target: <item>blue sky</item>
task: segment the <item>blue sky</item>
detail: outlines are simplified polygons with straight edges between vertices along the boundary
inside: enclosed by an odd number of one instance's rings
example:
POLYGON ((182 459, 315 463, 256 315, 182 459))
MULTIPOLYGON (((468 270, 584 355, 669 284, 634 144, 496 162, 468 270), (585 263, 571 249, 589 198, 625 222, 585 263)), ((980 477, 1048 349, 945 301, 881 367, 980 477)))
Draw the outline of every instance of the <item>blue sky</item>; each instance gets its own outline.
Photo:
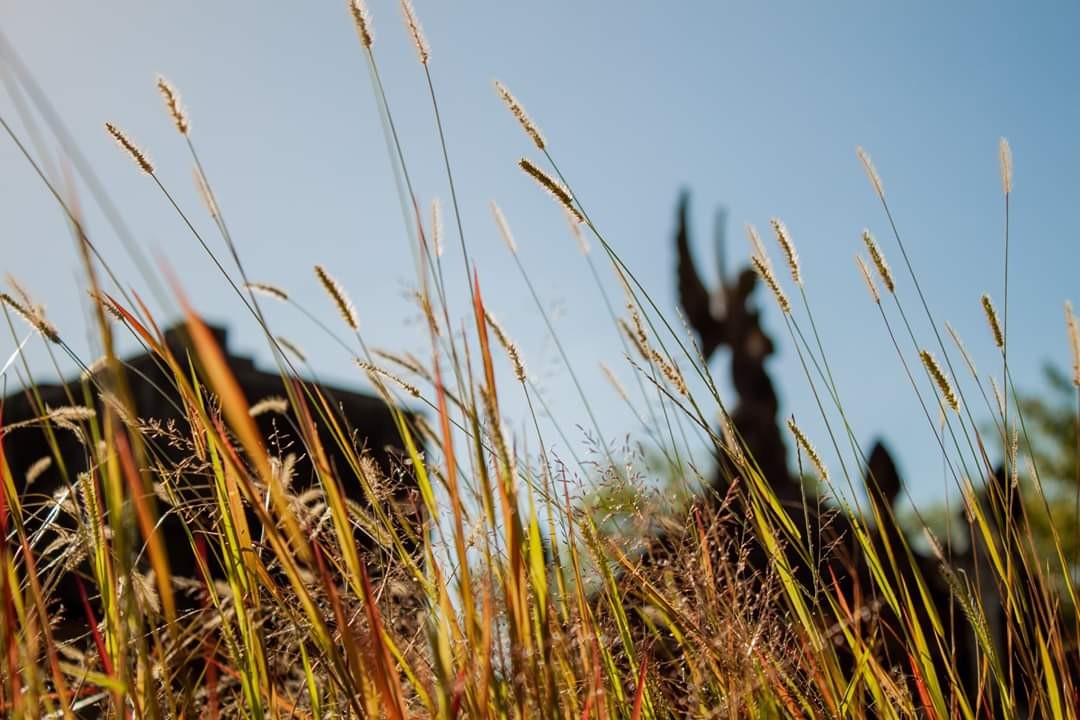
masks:
MULTIPOLYGON (((863 226, 875 232, 897 271, 901 292, 921 338, 931 341, 879 205, 854 155, 856 144, 872 153, 932 309, 958 329, 984 373, 999 365, 981 314, 978 295, 988 290, 1000 304, 1002 213, 996 142, 1008 136, 1015 155, 1010 302, 1010 361, 1018 385, 1038 389, 1043 362, 1068 363, 1060 305, 1072 295, 1078 258, 1075 214, 1080 191, 1080 97, 1076 82, 1080 9, 1075 3, 471 3, 466 5, 417 1, 426 31, 470 248, 489 302, 521 349, 565 428, 586 424, 586 417, 486 208, 493 198, 505 211, 526 264, 610 438, 636 432, 634 422, 597 369, 603 359, 630 381, 614 331, 559 210, 514 166, 518 156, 537 154, 494 95, 491 79, 504 80, 540 125, 572 186, 619 253, 665 308, 675 309, 672 231, 678 189, 691 189, 699 263, 711 268, 711 217, 719 204, 729 211, 729 266, 744 262, 743 222, 765 229, 774 214, 787 222, 802 257, 808 293, 853 425, 862 442, 882 435, 893 447, 915 498, 930 499, 943 488, 940 454, 852 261, 863 226)), ((163 181, 210 238, 214 235, 191 182, 190 160, 160 104, 152 79, 161 71, 179 88, 192 117, 192 132, 251 276, 281 285, 329 321, 333 312, 310 272, 322 262, 343 282, 358 307, 366 340, 379 347, 424 351, 424 337, 407 294, 415 279, 367 69, 344 3, 196 3, 4 4, 1 26, 52 100, 148 254, 168 259, 208 318, 231 324, 234 347, 270 363, 257 331, 159 192, 110 142, 101 124, 115 121, 149 151, 163 181)), ((78 350, 90 356, 76 255, 62 215, 7 138, 0 142, 1 270, 20 278, 78 350)), ((377 56, 421 200, 449 199, 424 79, 394 3, 372 0, 377 56)), ((781 344, 772 366, 785 405, 823 449, 827 439, 775 306, 762 294, 768 324, 781 344)), ((273 309, 274 328, 307 349, 322 377, 362 385, 347 356, 288 307, 273 309)), ((123 277, 145 289, 101 213, 88 207, 89 232, 123 277)), ((11 95, 0 94, 0 112, 24 135, 11 95)), ((447 277, 462 278, 455 240, 447 243, 447 277)), ((507 407, 515 426, 525 422, 522 402, 507 407)), ((46 358, 35 344, 30 357, 42 368, 46 358)), ((726 361, 717 359, 713 372, 726 376, 726 361)), ((0 356, 14 349, 5 334, 0 356)))

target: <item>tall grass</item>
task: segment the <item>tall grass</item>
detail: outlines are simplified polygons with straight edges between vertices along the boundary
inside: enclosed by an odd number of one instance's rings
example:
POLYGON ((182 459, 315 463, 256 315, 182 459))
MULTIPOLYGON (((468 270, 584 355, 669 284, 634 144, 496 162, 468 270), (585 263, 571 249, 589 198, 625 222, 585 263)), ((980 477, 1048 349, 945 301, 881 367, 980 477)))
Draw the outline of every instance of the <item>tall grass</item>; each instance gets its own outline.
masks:
MULTIPOLYGON (((968 398, 987 391, 977 372, 962 382, 889 206, 881 178, 864 151, 858 151, 935 337, 917 335, 880 246, 863 233, 878 279, 860 258, 865 279, 937 445, 963 498, 973 552, 961 557, 928 532, 929 561, 880 497, 867 515, 842 503, 810 520, 809 501, 793 512, 741 439, 695 339, 664 313, 597 227, 534 121, 503 84, 495 89, 544 160, 518 163, 601 252, 584 251, 639 392, 632 399, 605 368, 674 480, 711 490, 674 505, 645 488, 650 462, 608 444, 566 354, 558 346, 603 453, 592 478, 601 489, 584 499, 571 493, 588 468, 567 466, 551 453, 533 404, 543 402, 509 333, 496 322, 482 267, 471 262, 433 77, 438 61, 409 2, 401 5, 429 89, 434 122, 467 274, 453 281, 441 271, 442 229, 425 221, 379 71, 372 18, 360 0, 349 4, 382 118, 416 262, 416 295, 430 352, 425 359, 367 347, 359 309, 324 267, 314 268, 339 319, 300 309, 353 358, 391 410, 403 453, 390 469, 367 452, 346 418, 317 385, 299 380, 303 353, 272 330, 259 298, 293 303, 288 291, 251 280, 202 164, 178 92, 163 77, 157 83, 228 255, 224 263, 160 179, 147 155, 115 124, 107 130, 161 194, 263 332, 282 380, 280 398, 247 398, 190 296, 191 278, 141 279, 182 311, 191 354, 178 355, 137 293, 118 280, 86 231, 74 191, 57 185, 6 120, 1 122, 69 221, 91 299, 102 360, 79 358, 65 339, 82 329, 56 328, 18 286, 2 296, 6 325, 17 344, 26 323, 50 349, 84 369, 66 408, 47 407, 32 381, 25 388, 35 417, 18 424, 0 422, 0 449, 41 430, 52 450, 22 479, 0 453, 0 708, 6 717, 357 717, 610 718, 723 717, 1078 717, 1076 558, 1039 554, 1026 513, 1010 488, 1022 483, 1046 500, 1008 367, 1008 291, 1000 325, 987 295, 982 299, 1002 361, 1003 402, 990 409, 997 438, 982 431, 968 398), (112 348, 124 333, 137 339, 169 380, 156 390, 188 420, 167 427, 137 413, 130 373, 112 348), (707 480, 692 463, 688 427, 720 462, 722 482, 707 480), (524 395, 533 429, 510 433, 501 401, 513 392, 524 395), (56 587, 74 574, 82 605, 57 616, 56 587), (279 413, 289 444, 261 434, 254 416, 279 413), (612 271, 624 291, 625 318, 616 314, 600 276, 612 271), (994 446, 1007 448, 1005 482, 986 485, 994 446), (193 578, 172 573, 169 546, 195 558, 193 578), (39 498, 31 488, 46 471, 60 479, 57 494, 39 498), (403 485, 419 494, 421 524, 397 500, 403 485), (313 483, 298 483, 293 470, 301 453, 311 463, 313 483), (468 288, 468 304, 451 308, 449 282, 468 288), (79 441, 81 463, 60 451, 66 433, 79 441), (179 520, 180 536, 163 537, 163 519, 179 520), (510 367, 515 383, 498 384, 497 365, 510 367), (945 585, 949 603, 935 602, 934 588, 945 585), (427 412, 407 413, 404 400, 427 412)), ((777 219, 772 225, 797 291, 789 296, 757 235, 752 263, 775 298, 841 468, 835 480, 805 433, 789 420, 801 465, 815 473, 822 493, 841 498, 867 474, 874 498, 878 483, 850 425, 808 297, 814 281, 802 275, 792 233, 777 219)), ((1007 284, 1011 154, 1002 143, 1007 284)), ((525 264, 517 262, 545 323, 552 330, 525 264)), ((497 222, 514 250, 506 220, 496 207, 497 222)), ((559 434, 580 420, 555 417, 559 434)))

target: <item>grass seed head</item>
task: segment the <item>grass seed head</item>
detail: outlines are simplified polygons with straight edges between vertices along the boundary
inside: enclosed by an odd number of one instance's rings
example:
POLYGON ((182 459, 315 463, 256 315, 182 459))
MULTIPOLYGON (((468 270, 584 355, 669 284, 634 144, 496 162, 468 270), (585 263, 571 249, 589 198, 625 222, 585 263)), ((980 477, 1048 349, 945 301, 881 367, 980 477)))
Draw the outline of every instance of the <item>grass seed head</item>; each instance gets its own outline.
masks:
POLYGON ((862 235, 866 247, 887 291, 893 295, 895 292, 895 283, 891 270, 884 257, 879 247, 868 229, 864 229, 862 235))
POLYGON ((879 199, 884 200, 884 192, 882 182, 872 162, 870 157, 862 147, 857 147, 856 150, 857 155, 879 199))
POLYGON ((1080 328, 1071 303, 1067 301, 1065 304, 1065 315, 1069 341, 1073 365, 1073 382, 1076 387, 1080 388, 1080 328))
POLYGON ((317 277, 327 293, 332 299, 346 323, 353 330, 358 332, 359 326, 357 313, 354 306, 341 285, 320 265, 316 265, 314 269, 317 277))
POLYGON ((490 207, 500 233, 510 252, 517 254, 517 246, 504 215, 498 205, 492 200, 490 207))
POLYGON ((999 348, 1004 348, 1005 341, 1001 325, 999 321, 998 316, 989 295, 984 293, 981 297, 981 304, 996 345, 999 348))
POLYGON ((41 313, 24 305, 4 291, 0 296, 0 301, 7 305, 43 336, 50 341, 56 344, 60 344, 60 337, 56 328, 43 317, 41 313))
POLYGON ((778 242, 784 254, 790 270, 793 280, 796 285, 802 285, 802 278, 798 255, 795 247, 790 237, 790 234, 785 224, 778 218, 773 218, 769 221, 772 226, 778 242))
POLYGON ((188 135, 189 129, 189 122, 186 111, 181 104, 180 97, 176 90, 165 77, 159 74, 156 79, 156 85, 176 126, 181 135, 188 135))
POLYGON ((819 454, 816 449, 796 423, 793 418, 787 418, 787 425, 790 431, 796 440, 815 467, 819 475, 820 480, 824 483, 829 482, 829 474, 819 454))
POLYGON ((288 302, 289 298, 288 294, 282 289, 274 285, 257 282, 249 282, 244 285, 245 288, 267 296, 282 302, 288 302))
POLYGON ((361 44, 366 48, 370 49, 373 43, 370 17, 367 9, 366 4, 363 0, 351 0, 349 7, 356 27, 361 44))
POLYGON ((543 150, 546 148, 545 141, 538 128, 532 121, 520 103, 501 82, 495 79, 494 84, 496 90, 512 114, 518 121, 528 136, 531 138, 538 149, 543 150))
POLYGON ((430 57, 430 49, 414 9, 410 0, 401 0, 400 4, 406 26, 414 43, 420 62, 427 67, 430 57))
POLYGON ((568 189, 526 158, 520 158, 518 165, 565 208, 578 223, 583 222, 584 218, 574 205, 573 199, 568 189))
POLYGON ((484 313, 487 323, 493 331, 499 344, 503 347, 513 366, 515 376, 519 382, 525 383, 527 377, 526 370, 517 347, 512 341, 501 326, 485 307, 484 313))
POLYGON ((881 300, 880 295, 869 269, 862 257, 856 254, 855 258, 866 285, 871 296, 875 303, 880 304, 881 300))
POLYGON ((144 152, 130 140, 124 132, 115 125, 111 123, 106 123, 105 127, 107 131, 114 139, 121 148, 124 149, 135 162, 145 173, 153 175, 154 171, 154 167, 144 152))
POLYGON ((388 379, 397 385, 410 395, 417 398, 421 397, 420 390, 415 386, 409 383, 395 374, 385 369, 368 362, 362 360, 358 358, 353 358, 356 365, 366 372, 373 383, 377 382, 376 377, 382 377, 388 379))
POLYGON ((754 268, 762 279, 773 293, 781 309, 785 313, 790 313, 790 302, 780 286, 767 260, 760 256, 756 255, 751 258, 751 262, 754 268))
POLYGON ((939 389, 946 403, 955 411, 959 412, 959 402, 957 397, 948 378, 945 374, 932 354, 927 350, 920 350, 920 357, 925 367, 939 389))
POLYGON ((999 160, 1003 191, 1005 195, 1010 195, 1012 188, 1013 167, 1012 154, 1008 140, 1002 136, 999 140, 999 160))

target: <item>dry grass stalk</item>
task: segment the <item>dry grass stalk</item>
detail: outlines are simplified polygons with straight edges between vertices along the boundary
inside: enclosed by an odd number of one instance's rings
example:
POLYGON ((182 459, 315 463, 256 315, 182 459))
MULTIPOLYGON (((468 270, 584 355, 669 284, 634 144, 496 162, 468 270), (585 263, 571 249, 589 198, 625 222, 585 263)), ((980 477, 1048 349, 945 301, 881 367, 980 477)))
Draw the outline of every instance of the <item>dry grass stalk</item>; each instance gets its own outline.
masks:
POLYGON ((112 123, 106 123, 105 127, 107 131, 114 139, 122 149, 124 149, 142 170, 148 174, 154 174, 154 168, 145 153, 128 138, 125 133, 112 123))
POLYGON ((999 348, 1004 348, 1004 337, 998 317, 989 295, 984 293, 981 297, 981 302, 983 310, 994 339, 995 345, 999 348))
POLYGON ((484 312, 486 321, 493 331, 499 344, 503 347, 509 358, 514 369, 515 376, 520 382, 524 383, 527 378, 526 370, 517 347, 510 339, 504 330, 487 309, 485 307, 484 312))
POLYGON ((267 296, 282 302, 288 302, 289 298, 288 294, 282 289, 277 286, 265 283, 255 282, 249 282, 244 285, 245 288, 267 296))
POLYGON ((824 483, 829 482, 829 474, 821 458, 816 449, 796 423, 793 418, 787 418, 787 425, 790 431, 807 456, 808 456, 818 472, 820 480, 824 483))
POLYGON ((518 121, 540 151, 545 148, 545 141, 537 127, 532 121, 520 103, 501 82, 495 79, 494 84, 497 91, 512 114, 518 121))
POLYGON ((862 235, 865 244, 872 260, 880 276, 885 287, 889 293, 895 294, 895 284, 891 270, 874 238, 868 229, 864 229, 862 235))
POLYGON ((414 9, 410 0, 401 0, 400 4, 405 23, 412 39, 421 63, 427 67, 430 57, 430 49, 414 9))
POLYGON ((359 331, 358 317, 354 306, 341 285, 320 265, 316 265, 314 269, 317 277, 327 293, 335 304, 346 323, 352 330, 359 331))
POLYGON ((880 199, 884 200, 883 184, 872 162, 870 157, 862 147, 857 147, 856 150, 857 155, 876 193, 880 199))
POLYGON ((43 336, 51 342, 60 344, 60 337, 56 328, 43 317, 40 312, 31 309, 18 301, 6 292, 0 292, 0 301, 7 305, 43 336))
POLYGON ((179 132, 183 135, 188 135, 189 129, 189 122, 186 111, 182 106, 178 92, 165 77, 159 74, 156 78, 156 85, 164 100, 167 108, 179 132))
POLYGON ((790 237, 790 234, 785 224, 778 218, 772 218, 770 222, 789 267, 793 280, 796 285, 802 285, 802 278, 798 255, 795 247, 790 237))
POLYGON ((356 365, 369 374, 373 382, 377 384, 376 376, 380 376, 389 379, 413 397, 420 398, 421 394, 419 389, 393 373, 387 370, 358 358, 353 358, 356 365))
POLYGON ((880 295, 869 269, 862 257, 856 254, 855 259, 871 296, 875 303, 880 304, 881 300, 880 295))
POLYGON ((520 158, 518 165, 565 208, 578 223, 583 222, 584 218, 574 205, 572 196, 565 187, 526 158, 520 158))
POLYGON ((1012 188, 1013 169, 1012 152, 1008 140, 1002 136, 999 140, 999 160, 1003 191, 1005 195, 1010 195, 1012 188))
POLYGON ((920 357, 929 374, 937 385, 943 397, 948 405, 955 411, 959 412, 959 402, 950 382, 934 357, 928 350, 920 350, 920 357))
POLYGON ((370 17, 365 3, 361 0, 351 0, 350 5, 350 9, 358 34, 361 43, 365 48, 370 49, 373 43, 370 17))

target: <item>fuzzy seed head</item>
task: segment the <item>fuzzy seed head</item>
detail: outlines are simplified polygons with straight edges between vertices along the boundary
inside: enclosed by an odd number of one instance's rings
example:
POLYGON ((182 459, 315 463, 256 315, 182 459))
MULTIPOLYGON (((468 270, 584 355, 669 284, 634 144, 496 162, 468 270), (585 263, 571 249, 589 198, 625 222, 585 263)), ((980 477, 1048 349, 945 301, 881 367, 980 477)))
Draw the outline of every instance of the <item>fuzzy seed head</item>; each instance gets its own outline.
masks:
POLYGON ((868 229, 864 229, 862 235, 865 244, 872 260, 886 289, 890 293, 895 293, 895 284, 891 270, 884 257, 879 247, 868 229))
POLYGON ((501 210, 495 202, 491 200, 490 207, 501 236, 511 253, 517 253, 517 246, 504 215, 501 210))
POLYGON ((107 131, 114 139, 122 149, 124 149, 140 168, 146 173, 152 175, 154 172, 154 168, 145 153, 128 138, 125 133, 112 123, 106 123, 105 127, 107 131))
POLYGON ((880 304, 881 300, 880 295, 872 277, 870 270, 861 256, 856 255, 855 259, 871 296, 875 303, 880 304))
POLYGON ((1073 382, 1076 387, 1080 388, 1080 325, 1074 313, 1071 302, 1065 302, 1065 313, 1068 336, 1071 351, 1073 366, 1073 382))
POLYGON ((999 160, 1003 191, 1005 195, 1011 194, 1012 186, 1013 166, 1011 149, 1008 140, 1002 136, 999 140, 999 160))
POLYGON ((355 308, 341 285, 320 265, 316 265, 314 269, 317 277, 327 293, 332 299, 346 323, 352 330, 358 331, 359 327, 358 318, 355 308))
POLYGON ((884 192, 882 182, 872 162, 870 157, 862 147, 857 147, 856 152, 859 159, 879 199, 884 200, 884 192))
POLYGON ((181 135, 188 135, 189 129, 189 122, 186 111, 183 107, 178 93, 165 77, 159 74, 156 79, 156 85, 176 126, 181 135))
POLYGON ((826 484, 829 480, 828 471, 816 449, 796 423, 793 418, 787 418, 787 425, 798 444, 809 458, 816 469, 822 482, 826 484))
POLYGON ((54 326, 44 318, 40 312, 22 304, 4 291, 0 296, 0 302, 7 305, 43 336, 51 342, 58 344, 61 342, 58 332, 54 326))
POLYGON ((600 365, 602 371, 608 381, 618 396, 625 402, 629 402, 629 397, 625 388, 614 373, 606 363, 601 362, 600 365))
POLYGON ((501 82, 495 79, 494 84, 496 90, 512 114, 518 121, 526 133, 533 141, 537 148, 541 150, 545 148, 545 140, 520 103, 501 82))
POLYGON ((289 298, 288 294, 282 289, 276 286, 267 283, 253 282, 249 282, 244 285, 245 288, 272 298, 282 302, 288 302, 289 298))
POLYGON ((270 413, 284 415, 288 412, 289 404, 285 398, 278 396, 267 396, 249 408, 249 415, 252 417, 257 417, 263 414, 270 413))
POLYGON ((751 262, 754 268, 762 279, 773 293, 781 309, 785 313, 790 313, 790 303, 780 286, 767 260, 758 255, 751 257, 751 262))
POLYGON ((1004 348, 1005 341, 1001 326, 995 309, 989 295, 984 293, 981 297, 981 304, 996 345, 999 348, 1004 348))
POLYGON ((526 158, 520 158, 518 165, 565 208, 578 223, 584 222, 584 218, 574 205, 573 199, 570 193, 564 186, 526 158))
POLYGON ((920 350, 920 357, 927 371, 939 389, 944 400, 954 411, 959 412, 959 402, 948 378, 945 374, 932 354, 927 350, 920 350))
POLYGON ((418 388, 407 382, 395 374, 371 363, 362 360, 358 358, 354 358, 354 362, 363 370, 367 373, 374 383, 376 377, 380 376, 390 380, 400 387, 410 395, 417 398, 422 397, 418 388))
POLYGON ((432 202, 431 212, 432 220, 432 242, 434 246, 436 257, 442 257, 444 249, 442 216, 440 201, 436 197, 432 202))
POLYGON ((287 350, 291 353, 301 362, 307 362, 307 358, 303 350, 294 343, 282 336, 278 336, 274 339, 283 349, 287 350))
POLYGON ((400 3, 405 23, 415 46, 419 58, 421 63, 426 66, 428 65, 430 56, 430 50, 425 36, 414 9, 410 0, 401 0, 400 3))
POLYGON ((790 270, 793 280, 796 285, 802 285, 802 279, 798 256, 797 252, 791 239, 790 234, 785 224, 778 218, 772 218, 770 222, 772 226, 778 242, 784 254, 790 270))
POLYGON ((349 7, 357 30, 360 41, 363 47, 370 49, 373 43, 370 17, 364 0, 351 0, 349 7))
POLYGON ((486 322, 492 330, 495 335, 498 342, 504 349, 513 367, 515 376, 518 381, 524 383, 527 378, 526 370, 517 347, 509 337, 502 327, 495 319, 485 307, 484 311, 486 322))

